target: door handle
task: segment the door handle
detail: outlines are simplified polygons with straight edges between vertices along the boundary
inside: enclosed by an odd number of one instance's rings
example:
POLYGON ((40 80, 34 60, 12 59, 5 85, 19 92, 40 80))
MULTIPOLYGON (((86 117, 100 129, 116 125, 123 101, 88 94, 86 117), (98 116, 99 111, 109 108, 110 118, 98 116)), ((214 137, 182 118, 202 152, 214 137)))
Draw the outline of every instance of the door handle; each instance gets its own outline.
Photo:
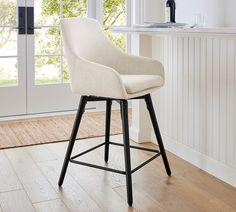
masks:
POLYGON ((32 7, 27 7, 27 34, 34 34, 34 28, 35 30, 34 23, 34 8, 32 7))
POLYGON ((25 15, 26 9, 25 7, 18 7, 18 27, 13 27, 13 29, 18 29, 18 34, 25 34, 26 32, 26 19, 25 21, 26 17, 25 15))
POLYGON ((26 34, 26 21, 27 23, 27 34, 34 34, 34 30, 37 29, 42 29, 42 27, 34 27, 34 8, 32 7, 18 7, 18 26, 16 27, 12 27, 12 29, 18 29, 18 34, 26 34))

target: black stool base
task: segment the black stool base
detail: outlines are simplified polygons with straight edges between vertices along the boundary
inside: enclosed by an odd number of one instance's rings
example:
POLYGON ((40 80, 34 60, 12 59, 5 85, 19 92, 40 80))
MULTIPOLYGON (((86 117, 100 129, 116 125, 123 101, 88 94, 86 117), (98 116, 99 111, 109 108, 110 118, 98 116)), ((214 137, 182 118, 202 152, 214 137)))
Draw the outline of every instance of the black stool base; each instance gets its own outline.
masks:
POLYGON ((62 186, 66 172, 69 162, 90 167, 112 172, 125 175, 126 176, 127 192, 127 203, 131 206, 133 202, 132 181, 132 174, 141 168, 149 163, 157 157, 162 156, 163 161, 167 173, 170 177, 171 172, 165 150, 162 140, 158 124, 156 118, 150 94, 138 97, 133 99, 144 99, 146 103, 150 116, 159 147, 160 150, 146 148, 135 146, 130 145, 129 133, 128 110, 128 101, 126 100, 108 98, 91 96, 82 96, 76 117, 65 157, 60 177, 58 183, 59 186, 62 186), (98 145, 83 152, 71 157, 72 152, 81 120, 83 114, 85 109, 86 103, 89 101, 106 101, 106 121, 105 138, 105 142, 98 145), (88 153, 104 145, 105 147, 105 151, 104 158, 105 162, 108 162, 109 156, 109 145, 113 145, 120 146, 124 147, 125 170, 118 170, 107 167, 105 167, 76 160, 78 158, 83 155, 88 153), (120 103, 123 132, 123 138, 124 144, 116 143, 110 141, 110 129, 111 113, 111 109, 112 101, 117 101, 120 103), (130 148, 151 152, 156 154, 150 158, 133 169, 131 169, 130 148))

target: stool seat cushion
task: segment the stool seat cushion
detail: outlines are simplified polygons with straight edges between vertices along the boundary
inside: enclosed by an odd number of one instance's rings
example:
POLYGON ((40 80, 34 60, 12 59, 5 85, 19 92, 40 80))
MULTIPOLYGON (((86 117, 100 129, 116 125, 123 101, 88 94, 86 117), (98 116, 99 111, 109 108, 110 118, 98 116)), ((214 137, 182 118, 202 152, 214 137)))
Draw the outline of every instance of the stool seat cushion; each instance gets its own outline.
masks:
POLYGON ((157 75, 121 75, 121 78, 124 85, 127 93, 129 94, 133 94, 139 92, 146 91, 144 90, 152 89, 160 87, 162 87, 164 83, 164 81, 162 77, 157 75))

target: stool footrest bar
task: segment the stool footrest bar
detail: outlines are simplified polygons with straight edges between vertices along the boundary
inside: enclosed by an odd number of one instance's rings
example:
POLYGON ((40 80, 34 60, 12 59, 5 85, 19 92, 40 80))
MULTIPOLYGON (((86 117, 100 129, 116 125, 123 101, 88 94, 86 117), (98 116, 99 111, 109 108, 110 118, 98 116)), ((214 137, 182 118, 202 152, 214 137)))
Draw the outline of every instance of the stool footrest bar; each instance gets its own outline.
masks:
MULTIPOLYGON (((100 144, 83 152, 72 157, 71 157, 69 161, 72 163, 78 164, 81 165, 86 166, 103 170, 125 175, 126 173, 125 171, 113 169, 113 168, 106 167, 97 165, 84 162, 75 160, 77 158, 98 148, 106 144, 104 142, 100 144)), ((132 170, 131 169, 131 173, 133 173, 140 169, 141 168, 149 163, 156 158, 161 155, 160 151, 158 150, 157 150, 146 148, 135 146, 130 146, 130 148, 152 152, 153 152, 157 153, 149 159, 138 166, 132 170)), ((114 145, 119 146, 125 146, 122 144, 113 142, 110 142, 108 143, 114 145)))
MULTIPOLYGON (((153 149, 152 149, 141 147, 130 145, 130 148, 141 150, 144 150, 145 151, 158 153, 161 151, 153 149)), ((124 146, 124 144, 117 143, 113 142, 109 142, 109 144, 120 146, 124 146)))
POLYGON ((131 171, 132 174, 141 168, 149 163, 153 160, 161 155, 160 151, 159 153, 158 153, 149 159, 138 166, 132 170, 131 171))
POLYGON ((98 145, 83 152, 72 157, 70 158, 73 159, 74 159, 81 156, 94 150, 106 144, 104 143, 106 142, 102 143, 98 145))
POLYGON ((127 173, 124 171, 118 170, 110 168, 97 165, 83 162, 74 160, 72 159, 70 159, 70 162, 77 164, 86 166, 99 169, 103 170, 117 173, 125 175, 127 173))

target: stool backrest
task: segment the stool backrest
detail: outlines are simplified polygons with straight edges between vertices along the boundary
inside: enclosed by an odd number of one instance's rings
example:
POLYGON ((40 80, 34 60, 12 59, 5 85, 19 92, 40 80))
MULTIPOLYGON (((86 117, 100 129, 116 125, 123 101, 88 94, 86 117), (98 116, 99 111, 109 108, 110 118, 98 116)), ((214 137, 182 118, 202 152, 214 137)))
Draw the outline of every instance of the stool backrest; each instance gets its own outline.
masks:
POLYGON ((101 26, 97 20, 88 18, 66 18, 61 20, 61 24, 62 28, 62 32, 66 54, 69 52, 75 55, 76 57, 88 60, 92 62, 98 63, 106 66, 115 67, 116 59, 118 57, 122 54, 120 50, 112 44, 112 43, 105 35, 101 26))

